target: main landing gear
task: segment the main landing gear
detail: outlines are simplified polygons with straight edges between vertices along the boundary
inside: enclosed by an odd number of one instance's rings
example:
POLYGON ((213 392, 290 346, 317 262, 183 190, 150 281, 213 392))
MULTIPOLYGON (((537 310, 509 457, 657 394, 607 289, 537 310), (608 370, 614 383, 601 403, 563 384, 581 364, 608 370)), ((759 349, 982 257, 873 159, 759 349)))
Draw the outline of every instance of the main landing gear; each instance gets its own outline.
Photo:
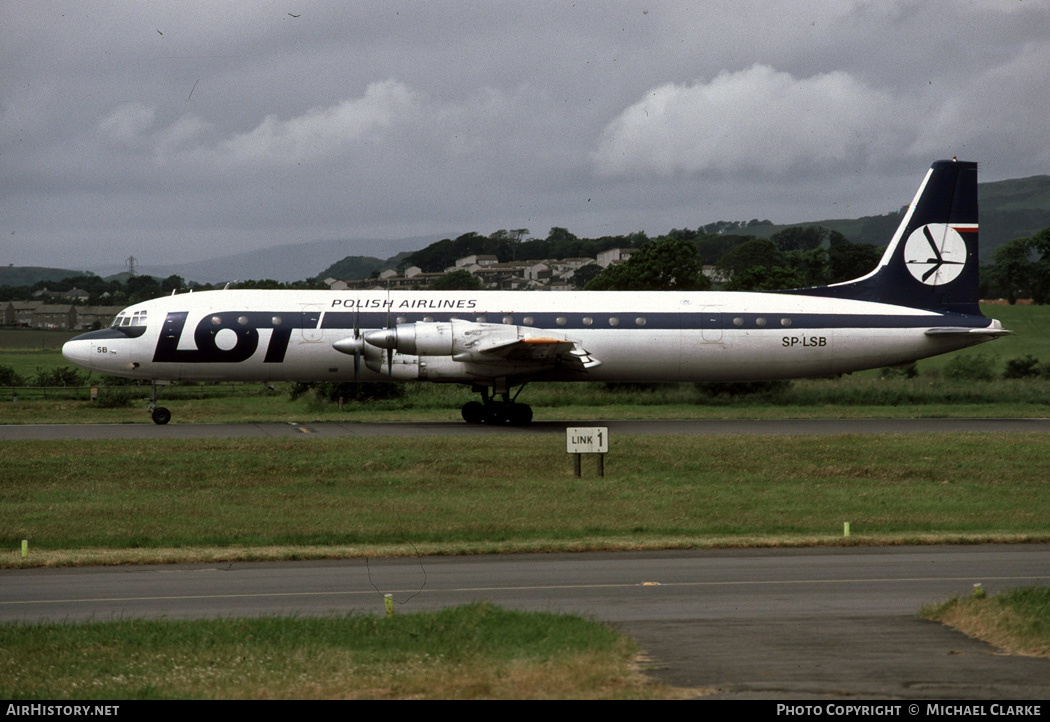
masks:
POLYGON ((514 401, 524 387, 524 384, 512 398, 508 390, 499 393, 503 400, 498 401, 490 397, 489 387, 475 387, 474 390, 481 393, 482 401, 471 401, 462 406, 461 412, 464 420, 473 424, 484 423, 496 425, 505 424, 516 426, 524 426, 532 422, 533 412, 529 405, 514 401))
POLYGON ((168 423, 171 418, 171 412, 166 408, 157 406, 158 386, 155 381, 152 386, 152 393, 148 409, 150 411, 153 422, 158 425, 163 425, 168 423))

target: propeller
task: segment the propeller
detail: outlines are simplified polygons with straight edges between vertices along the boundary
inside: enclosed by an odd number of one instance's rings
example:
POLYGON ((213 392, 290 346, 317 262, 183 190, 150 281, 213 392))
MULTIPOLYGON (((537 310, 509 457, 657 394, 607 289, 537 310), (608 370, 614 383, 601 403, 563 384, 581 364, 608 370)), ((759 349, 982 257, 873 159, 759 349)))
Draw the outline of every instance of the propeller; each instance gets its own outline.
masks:
POLYGON ((366 366, 377 373, 382 373, 382 349, 386 349, 386 363, 389 377, 393 379, 393 356, 397 346, 397 329, 391 323, 390 303, 388 294, 386 328, 362 331, 360 324, 360 305, 355 306, 353 335, 335 342, 332 347, 343 353, 354 356, 354 378, 356 382, 359 378, 361 361, 363 356, 366 366))
POLYGON ((360 310, 360 298, 356 299, 354 321, 353 338, 355 342, 354 351, 354 381, 357 382, 359 378, 360 365, 361 359, 363 342, 361 337, 359 320, 360 310))
MULTIPOLYGON (((388 374, 391 379, 393 378, 393 368, 392 366, 394 350, 394 344, 387 347, 387 354, 388 374)), ((390 299, 390 292, 388 286, 387 291, 387 303, 386 308, 387 312, 386 325, 388 332, 391 328, 391 309, 392 303, 390 299)))
POLYGON ((355 305, 353 334, 351 337, 336 341, 332 347, 341 352, 353 356, 354 360, 354 380, 356 383, 359 379, 361 361, 364 349, 365 340, 360 328, 360 298, 355 305))

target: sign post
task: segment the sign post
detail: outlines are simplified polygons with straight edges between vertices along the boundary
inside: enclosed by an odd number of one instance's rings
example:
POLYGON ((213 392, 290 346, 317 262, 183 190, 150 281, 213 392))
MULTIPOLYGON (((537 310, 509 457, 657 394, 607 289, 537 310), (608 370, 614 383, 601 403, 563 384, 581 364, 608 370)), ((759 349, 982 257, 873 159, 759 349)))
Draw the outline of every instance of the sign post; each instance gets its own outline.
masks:
POLYGON ((609 436, 607 427, 568 427, 566 431, 566 445, 567 453, 575 455, 574 464, 574 473, 577 478, 581 477, 581 465, 582 453, 597 454, 597 470, 600 477, 604 477, 604 455, 608 452, 609 436))

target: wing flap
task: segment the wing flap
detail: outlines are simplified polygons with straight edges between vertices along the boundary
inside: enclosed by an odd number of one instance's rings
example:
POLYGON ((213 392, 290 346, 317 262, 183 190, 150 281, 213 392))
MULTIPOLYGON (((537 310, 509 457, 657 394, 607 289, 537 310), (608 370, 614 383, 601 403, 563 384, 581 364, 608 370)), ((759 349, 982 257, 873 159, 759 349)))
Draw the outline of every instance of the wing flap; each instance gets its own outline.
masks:
POLYGON ((490 344, 480 343, 469 352, 456 354, 453 358, 458 361, 479 362, 509 361, 514 363, 548 365, 555 364, 582 371, 600 366, 601 362, 573 341, 548 337, 527 337, 509 341, 495 340, 490 344))

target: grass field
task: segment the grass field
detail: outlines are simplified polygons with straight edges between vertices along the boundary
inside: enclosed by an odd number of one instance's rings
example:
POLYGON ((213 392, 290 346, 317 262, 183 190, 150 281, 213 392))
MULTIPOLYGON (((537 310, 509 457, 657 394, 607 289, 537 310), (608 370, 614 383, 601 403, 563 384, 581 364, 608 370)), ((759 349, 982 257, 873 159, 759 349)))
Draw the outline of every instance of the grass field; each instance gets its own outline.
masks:
POLYGON ((929 606, 921 610, 921 616, 952 626, 966 634, 994 645, 1010 653, 1028 656, 1050 657, 1050 588, 1044 587, 1011 589, 993 596, 976 593, 966 598, 955 598, 943 604, 929 606))
POLYGON ((602 480, 586 465, 584 479, 575 479, 562 439, 510 436, 486 439, 430 438, 426 444, 407 445, 400 439, 270 439, 127 442, 7 442, 0 477, 0 544, 9 550, 0 560, 6 566, 141 561, 290 558, 335 556, 732 546, 1050 540, 1050 439, 1042 435, 886 435, 826 437, 618 437, 611 448, 602 480), (29 561, 19 557, 20 540, 30 540, 29 561), (841 537, 844 521, 851 522, 851 538, 841 537))
POLYGON ((0 625, 0 698, 54 700, 201 699, 658 699, 679 696, 681 692, 650 682, 637 671, 635 644, 605 626, 572 616, 507 611, 484 603, 471 606, 383 619, 363 616, 321 619, 260 619, 188 621, 134 620, 66 625, 0 625))

